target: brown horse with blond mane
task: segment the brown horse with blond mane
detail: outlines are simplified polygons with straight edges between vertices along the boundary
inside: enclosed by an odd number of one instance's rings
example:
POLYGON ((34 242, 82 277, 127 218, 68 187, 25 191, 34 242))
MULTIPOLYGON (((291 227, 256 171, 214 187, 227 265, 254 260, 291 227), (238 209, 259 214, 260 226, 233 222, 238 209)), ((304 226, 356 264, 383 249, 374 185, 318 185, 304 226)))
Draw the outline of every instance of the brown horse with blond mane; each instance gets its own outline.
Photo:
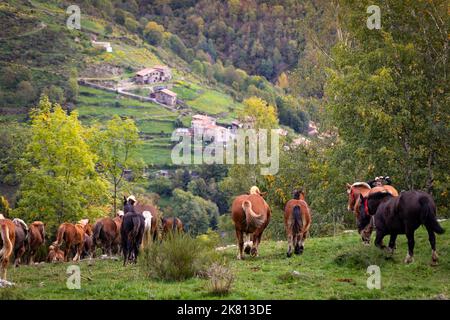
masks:
POLYGON ((311 223, 311 215, 309 207, 305 200, 305 196, 303 191, 295 190, 294 193, 294 199, 289 200, 286 204, 284 211, 284 219, 285 229, 288 241, 288 247, 287 256, 292 257, 292 248, 294 248, 294 254, 302 254, 304 250, 304 245, 311 223))
POLYGON ((260 243, 263 232, 269 223, 271 215, 271 211, 270 208, 263 197, 264 194, 260 192, 258 187, 254 186, 250 189, 250 194, 237 196, 232 203, 232 219, 234 223, 239 249, 237 258, 243 260, 244 234, 252 236, 253 243, 251 249, 250 247, 246 248, 246 252, 249 250, 252 256, 258 256, 258 247, 260 243))

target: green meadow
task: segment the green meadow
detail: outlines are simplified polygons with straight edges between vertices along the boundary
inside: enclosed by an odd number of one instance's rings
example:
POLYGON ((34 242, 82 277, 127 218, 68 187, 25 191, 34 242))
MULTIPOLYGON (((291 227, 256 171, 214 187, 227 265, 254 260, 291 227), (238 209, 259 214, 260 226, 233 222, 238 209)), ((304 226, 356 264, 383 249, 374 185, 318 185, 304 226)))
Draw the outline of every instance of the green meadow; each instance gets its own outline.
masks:
MULTIPOLYGON (((81 290, 69 290, 66 286, 68 263, 23 266, 9 271, 9 279, 17 284, 14 289, 0 289, 0 298, 47 299, 270 299, 425 299, 448 298, 450 294, 450 237, 448 232, 437 237, 437 246, 440 259, 438 266, 430 266, 431 252, 426 231, 422 226, 416 232, 415 262, 407 265, 403 263, 407 246, 406 239, 402 234, 397 241, 397 250, 392 256, 374 247, 363 245, 356 233, 342 234, 334 237, 312 238, 307 240, 303 255, 286 258, 286 241, 262 241, 259 256, 241 261, 236 260, 236 248, 230 248, 220 253, 234 274, 235 280, 230 293, 224 296, 213 296, 207 289, 208 279, 196 277, 180 282, 155 281, 147 279, 138 265, 122 267, 122 261, 102 260, 83 261, 79 263, 81 271, 81 290), (369 275, 366 268, 371 265, 380 266, 381 276, 381 289, 367 289, 367 282, 369 275)), ((442 222, 444 228, 449 229, 450 221, 442 222)))

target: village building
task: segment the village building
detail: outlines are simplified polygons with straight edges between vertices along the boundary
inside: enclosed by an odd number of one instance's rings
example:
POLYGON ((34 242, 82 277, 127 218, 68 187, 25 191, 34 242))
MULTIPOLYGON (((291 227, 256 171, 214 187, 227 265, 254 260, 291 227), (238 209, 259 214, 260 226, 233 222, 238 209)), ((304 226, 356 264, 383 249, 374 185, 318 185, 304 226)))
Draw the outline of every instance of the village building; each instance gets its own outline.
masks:
POLYGON ((110 42, 100 42, 93 40, 92 41, 92 45, 97 48, 104 48, 105 50, 106 51, 110 53, 113 51, 110 42))
POLYGON ((147 84, 161 82, 169 81, 172 77, 171 71, 169 67, 157 65, 151 68, 146 68, 136 72, 135 81, 136 83, 143 84, 147 84))
POLYGON ((152 93, 151 96, 155 98, 157 102, 170 106, 175 106, 177 102, 177 94, 167 89, 162 89, 162 90, 152 93))

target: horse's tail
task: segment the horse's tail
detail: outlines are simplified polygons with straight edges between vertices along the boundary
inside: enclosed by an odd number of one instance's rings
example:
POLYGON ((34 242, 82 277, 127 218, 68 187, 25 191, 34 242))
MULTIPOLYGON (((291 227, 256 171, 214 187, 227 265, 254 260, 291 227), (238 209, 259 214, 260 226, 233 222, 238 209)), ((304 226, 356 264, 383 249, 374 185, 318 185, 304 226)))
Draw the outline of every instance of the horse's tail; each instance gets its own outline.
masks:
POLYGON ((174 234, 177 228, 177 218, 175 217, 173 217, 172 232, 173 230, 174 234))
POLYGON ((247 226, 253 226, 257 228, 261 226, 264 222, 264 217, 263 215, 259 215, 253 211, 252 207, 252 203, 248 200, 244 200, 242 204, 242 207, 245 213, 247 226))
POLYGON ((420 202, 423 210, 421 216, 422 222, 425 226, 429 226, 432 230, 438 234, 442 234, 446 231, 440 225, 437 220, 436 215, 436 209, 432 202, 427 197, 423 197, 420 202))
POLYGON ((103 223, 100 221, 94 225, 93 236, 92 235, 93 244, 96 245, 99 238, 100 238, 100 234, 103 228, 103 223))
POLYGON ((57 237, 55 242, 52 244, 54 245, 56 249, 60 249, 59 248, 62 244, 65 232, 66 226, 67 225, 63 224, 58 228, 57 235, 57 237))
MULTIPOLYGON (((135 216, 137 217, 133 217, 132 222, 133 220, 133 227, 131 231, 128 236, 130 243, 135 244, 138 240, 140 231, 142 227, 142 221, 139 217, 135 216)), ((143 227, 145 231, 145 221, 144 219, 144 223, 143 227)))
POLYGON ((1 237, 3 242, 3 246, 1 250, 0 251, 0 258, 7 257, 9 257, 12 253, 13 249, 13 245, 11 240, 9 236, 9 229, 7 225, 6 224, 2 224, 0 225, 0 229, 1 237))
POLYGON ((33 226, 37 227, 38 230, 41 236, 43 241, 45 242, 45 228, 44 223, 39 221, 32 222, 33 226))
POLYGON ((293 209, 293 219, 294 221, 292 226, 293 234, 298 234, 303 226, 303 223, 301 215, 301 209, 299 205, 295 205, 293 209))

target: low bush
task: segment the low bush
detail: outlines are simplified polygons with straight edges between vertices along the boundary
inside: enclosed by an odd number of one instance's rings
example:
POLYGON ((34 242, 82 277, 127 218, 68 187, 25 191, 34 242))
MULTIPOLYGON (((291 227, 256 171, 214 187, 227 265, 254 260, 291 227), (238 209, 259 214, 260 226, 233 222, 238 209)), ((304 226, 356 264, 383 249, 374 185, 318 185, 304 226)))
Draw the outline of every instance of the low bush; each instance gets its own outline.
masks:
POLYGON ((225 295, 230 292, 235 276, 229 268, 222 264, 217 263, 213 263, 208 269, 206 273, 209 279, 207 287, 209 292, 215 295, 225 295))
POLYGON ((176 234, 170 235, 160 243, 158 242, 151 243, 143 249, 140 265, 144 273, 149 277, 153 279, 176 281, 181 281, 205 272, 212 263, 218 259, 217 253, 202 241, 192 237, 188 234, 176 234))

